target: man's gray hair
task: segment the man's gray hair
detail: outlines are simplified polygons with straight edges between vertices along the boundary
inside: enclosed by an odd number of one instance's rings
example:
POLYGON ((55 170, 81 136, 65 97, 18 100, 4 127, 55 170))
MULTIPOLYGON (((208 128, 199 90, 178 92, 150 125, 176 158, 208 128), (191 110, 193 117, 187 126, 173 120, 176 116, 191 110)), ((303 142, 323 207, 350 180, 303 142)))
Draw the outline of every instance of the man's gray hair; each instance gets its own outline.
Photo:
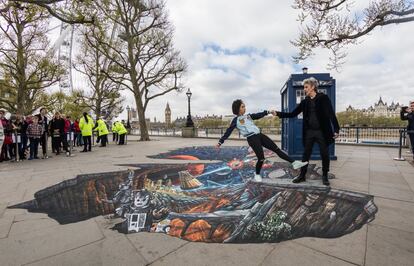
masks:
POLYGON ((306 84, 308 84, 314 87, 315 89, 315 91, 317 91, 319 84, 318 80, 316 78, 312 77, 311 77, 309 78, 308 78, 304 80, 303 81, 303 87, 306 84))

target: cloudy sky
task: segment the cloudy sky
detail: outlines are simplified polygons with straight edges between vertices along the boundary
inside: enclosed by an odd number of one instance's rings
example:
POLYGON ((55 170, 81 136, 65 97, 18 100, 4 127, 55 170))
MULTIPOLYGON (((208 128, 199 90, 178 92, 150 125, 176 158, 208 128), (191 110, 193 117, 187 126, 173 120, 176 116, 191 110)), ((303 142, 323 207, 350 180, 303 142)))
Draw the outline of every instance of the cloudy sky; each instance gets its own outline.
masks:
MULTIPOLYGON (((256 111, 266 108, 280 108, 280 89, 291 73, 300 73, 303 66, 307 66, 310 72, 330 72, 337 82, 337 111, 342 111, 350 104, 358 108, 371 106, 381 95, 386 102, 396 101, 406 104, 414 98, 414 23, 388 26, 374 31, 370 36, 365 37, 359 45, 349 48, 347 60, 340 73, 327 70, 329 54, 325 51, 317 51, 314 57, 298 65, 294 64, 291 58, 298 50, 289 43, 298 36, 299 28, 296 11, 291 8, 293 1, 273 1, 269 0, 243 1, 229 0, 225 1, 213 0, 167 0, 169 16, 175 28, 175 45, 189 65, 185 81, 193 93, 192 104, 192 113, 197 115, 216 114, 231 114, 231 102, 237 98, 243 98, 247 104, 248 111, 256 111)), ((173 118, 186 115, 187 109, 185 92, 180 94, 174 92, 150 103, 147 114, 148 118, 164 121, 164 110, 167 100, 170 104, 173 118)), ((135 105, 131 97, 127 97, 126 104, 135 105)), ((359 1, 358 5, 363 5, 367 1, 359 1)))

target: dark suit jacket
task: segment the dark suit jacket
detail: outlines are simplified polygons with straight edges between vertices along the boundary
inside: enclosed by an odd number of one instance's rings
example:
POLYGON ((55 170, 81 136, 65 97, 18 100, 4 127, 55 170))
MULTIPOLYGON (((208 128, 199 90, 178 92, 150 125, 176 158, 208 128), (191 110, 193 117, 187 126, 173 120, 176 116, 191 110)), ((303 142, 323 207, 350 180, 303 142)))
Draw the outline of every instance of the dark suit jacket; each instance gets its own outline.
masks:
MULTIPOLYGON (((328 96, 322 93, 318 93, 316 96, 315 101, 317 118, 320 124, 322 132, 327 143, 331 145, 334 141, 333 137, 335 133, 339 133, 340 127, 334 111, 333 110, 331 102, 328 96)), ((303 129, 302 133, 303 140, 305 140, 306 132, 308 129, 308 123, 305 122, 309 119, 308 106, 310 103, 310 97, 306 97, 292 112, 277 112, 277 115, 281 118, 290 118, 298 116, 299 114, 303 112, 303 129)))
POLYGON ((408 120, 407 130, 412 131, 410 130, 414 130, 414 113, 409 113, 402 110, 401 109, 400 116, 401 120, 408 120))

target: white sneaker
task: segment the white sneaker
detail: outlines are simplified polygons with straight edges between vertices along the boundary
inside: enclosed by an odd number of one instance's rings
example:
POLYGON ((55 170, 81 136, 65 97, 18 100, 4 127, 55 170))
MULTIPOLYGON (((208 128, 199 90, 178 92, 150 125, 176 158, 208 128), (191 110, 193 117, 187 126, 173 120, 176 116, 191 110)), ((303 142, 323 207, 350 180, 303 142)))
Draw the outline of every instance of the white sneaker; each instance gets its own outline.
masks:
POLYGON ((302 168, 302 167, 307 165, 309 163, 307 162, 303 162, 295 160, 291 165, 292 165, 292 168, 296 170, 302 168))
POLYGON ((262 182, 262 178, 261 175, 257 174, 255 174, 254 179, 256 182, 262 182))

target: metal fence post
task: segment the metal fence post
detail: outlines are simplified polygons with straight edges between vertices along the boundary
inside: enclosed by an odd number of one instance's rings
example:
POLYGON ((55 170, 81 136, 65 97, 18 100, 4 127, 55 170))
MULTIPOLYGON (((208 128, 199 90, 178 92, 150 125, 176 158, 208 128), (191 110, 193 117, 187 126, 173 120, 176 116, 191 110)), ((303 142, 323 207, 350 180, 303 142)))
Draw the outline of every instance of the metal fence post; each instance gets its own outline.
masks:
POLYGON ((357 127, 356 130, 356 142, 358 145, 359 141, 359 135, 360 131, 359 133, 359 127, 357 127))
POLYGON ((74 133, 71 129, 69 132, 70 147, 69 145, 69 156, 72 156, 73 147, 74 133))
POLYGON ((45 150, 44 159, 48 159, 50 157, 47 155, 48 147, 48 133, 46 130, 45 135, 43 141, 45 142, 44 147, 45 145, 45 150))
POLYGON ((399 133, 400 134, 399 139, 399 150, 398 157, 394 158, 394 160, 399 161, 405 161, 405 158, 402 157, 402 144, 403 132, 404 134, 405 130, 400 130, 399 133))
POLYGON ((15 139, 15 162, 19 162, 19 156, 18 141, 18 135, 17 130, 14 130, 14 134, 13 132, 15 139))

